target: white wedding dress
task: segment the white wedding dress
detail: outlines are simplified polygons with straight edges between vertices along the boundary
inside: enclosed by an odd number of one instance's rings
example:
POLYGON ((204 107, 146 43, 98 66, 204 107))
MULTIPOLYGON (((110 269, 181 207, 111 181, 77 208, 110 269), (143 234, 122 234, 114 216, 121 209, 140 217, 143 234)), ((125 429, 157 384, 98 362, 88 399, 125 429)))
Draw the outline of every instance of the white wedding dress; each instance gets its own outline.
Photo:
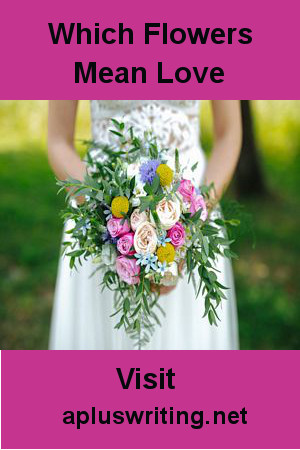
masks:
MULTIPOLYGON (((133 343, 123 330, 113 329, 117 318, 111 318, 113 303, 113 294, 107 290, 101 293, 99 272, 90 277, 95 268, 91 261, 87 261, 76 271, 70 271, 68 257, 60 257, 50 336, 50 349, 134 349, 133 343)), ((221 283, 231 289, 226 291, 227 299, 219 306, 218 313, 221 320, 217 327, 209 325, 207 317, 203 318, 203 298, 195 299, 194 289, 192 283, 188 284, 186 277, 180 279, 177 286, 170 294, 161 297, 160 301, 166 314, 162 321, 162 327, 158 326, 150 342, 144 349, 173 349, 177 350, 208 349, 238 349, 238 331, 236 305, 231 262, 221 258, 217 266, 221 283)), ((203 177, 205 166, 205 157, 199 145, 199 101, 155 101, 142 100, 123 101, 91 101, 92 129, 93 139, 97 141, 109 141, 111 135, 108 131, 111 126, 110 118, 114 117, 134 126, 135 132, 139 134, 152 128, 161 145, 179 149, 181 165, 198 161, 195 180, 199 185, 203 177)))

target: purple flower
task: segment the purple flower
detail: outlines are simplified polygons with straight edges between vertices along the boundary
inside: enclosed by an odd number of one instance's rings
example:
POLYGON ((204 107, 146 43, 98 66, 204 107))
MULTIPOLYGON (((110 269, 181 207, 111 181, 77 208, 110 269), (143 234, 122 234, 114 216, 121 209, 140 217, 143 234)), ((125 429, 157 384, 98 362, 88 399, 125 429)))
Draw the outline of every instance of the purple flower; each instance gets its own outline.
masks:
POLYGON ((142 164, 140 168, 140 174, 142 182, 151 184, 153 182, 154 178, 156 175, 156 171, 158 167, 161 163, 159 160, 149 160, 149 161, 142 164))
POLYGON ((110 243, 116 245, 118 240, 118 238, 115 238, 111 237, 110 232, 109 234, 108 229, 106 232, 102 234, 102 241, 105 243, 110 243))

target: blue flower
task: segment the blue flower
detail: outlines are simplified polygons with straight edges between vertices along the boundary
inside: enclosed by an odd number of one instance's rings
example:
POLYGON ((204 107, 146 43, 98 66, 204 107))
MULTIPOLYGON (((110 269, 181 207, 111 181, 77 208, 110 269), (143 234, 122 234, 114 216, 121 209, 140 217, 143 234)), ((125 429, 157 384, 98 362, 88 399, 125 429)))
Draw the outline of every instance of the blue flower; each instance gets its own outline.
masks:
POLYGON ((160 261, 157 263, 157 267, 156 271, 162 276, 164 276, 165 272, 167 268, 167 264, 165 260, 162 264, 160 261))
POLYGON ((165 247, 167 242, 171 242, 171 239, 167 237, 167 233, 164 231, 162 231, 158 236, 158 246, 162 246, 165 247))
POLYGON ((104 213, 106 217, 106 221, 107 221, 112 218, 112 214, 110 209, 106 209, 105 211, 104 209, 104 213))
POLYGON ((87 231, 91 229, 91 224, 89 220, 87 219, 84 225, 81 226, 81 230, 84 237, 85 235, 86 237, 87 231))
POLYGON ((142 182, 151 184, 153 182, 154 178, 156 175, 156 171, 158 167, 161 163, 159 160, 149 160, 149 161, 142 164, 140 168, 140 174, 142 182))
POLYGON ((109 230, 105 231, 102 235, 102 240, 104 243, 108 243, 116 245, 118 240, 118 238, 113 238, 108 231, 109 230))
POLYGON ((144 258, 144 255, 139 253, 135 253, 134 255, 137 260, 137 262, 136 260, 137 265, 142 265, 142 262, 144 258))
POLYGON ((137 265, 145 266, 145 273, 149 273, 150 269, 153 269, 155 272, 157 269, 157 264, 156 266, 157 259, 158 259, 156 255, 151 254, 147 254, 145 255, 136 253, 134 256, 136 257, 137 261, 137 265))

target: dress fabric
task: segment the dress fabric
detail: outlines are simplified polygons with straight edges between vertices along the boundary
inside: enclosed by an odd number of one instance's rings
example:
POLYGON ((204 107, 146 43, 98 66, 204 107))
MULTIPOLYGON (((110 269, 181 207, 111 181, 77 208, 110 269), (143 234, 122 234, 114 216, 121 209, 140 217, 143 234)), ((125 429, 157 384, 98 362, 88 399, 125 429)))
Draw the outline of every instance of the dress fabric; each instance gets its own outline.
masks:
MULTIPOLYGON (((109 317, 113 311, 113 294, 106 290, 102 292, 100 287, 101 277, 98 272, 91 277, 96 266, 89 259, 76 271, 70 271, 68 257, 60 257, 55 293, 49 345, 49 349, 85 349, 130 350, 135 348, 132 341, 123 330, 115 330, 116 318, 109 317)), ((178 100, 166 101, 131 100, 109 101, 93 100, 91 104, 92 134, 95 141, 109 142, 113 135, 108 131, 111 127, 110 119, 115 118, 133 126, 136 134, 142 135, 146 130, 152 129, 163 147, 179 148, 181 166, 198 164, 197 169, 189 174, 185 172, 186 178, 191 178, 199 185, 202 181, 205 168, 205 157, 199 143, 199 102, 178 100)), ((238 349, 238 326, 234 285, 231 262, 221 257, 217 265, 219 281, 230 289, 225 292, 227 297, 218 308, 218 314, 221 320, 217 327, 209 325, 207 317, 202 318, 204 310, 204 301, 201 295, 196 299, 192 283, 188 283, 186 276, 179 280, 176 288, 169 294, 161 297, 160 303, 166 314, 162 319, 162 327, 158 326, 149 343, 143 348, 156 350, 229 349, 238 349)), ((70 224, 66 223, 62 240, 65 240, 65 233, 70 224)), ((101 158, 98 150, 93 157, 101 158)))

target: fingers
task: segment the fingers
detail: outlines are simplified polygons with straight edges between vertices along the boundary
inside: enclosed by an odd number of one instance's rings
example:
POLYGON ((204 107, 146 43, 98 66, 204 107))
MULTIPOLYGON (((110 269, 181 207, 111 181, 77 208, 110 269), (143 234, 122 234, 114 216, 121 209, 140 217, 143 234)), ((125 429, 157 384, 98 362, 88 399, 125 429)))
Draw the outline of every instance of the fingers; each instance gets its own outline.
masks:
POLYGON ((159 290, 160 286, 152 282, 150 284, 150 288, 151 292, 159 292, 160 288, 159 290))
POLYGON ((161 287, 160 291, 160 295, 164 295, 168 294, 175 289, 175 286, 165 286, 161 287))
POLYGON ((183 260, 181 260, 178 265, 178 272, 181 273, 184 267, 184 265, 185 261, 183 260))
POLYGON ((172 286, 156 285, 158 284, 151 283, 150 288, 152 292, 157 292, 161 295, 165 295, 169 293, 175 289, 176 285, 172 286))
POLYGON ((156 291, 158 291, 160 295, 166 295, 175 289, 176 286, 164 286, 160 285, 162 286, 157 286, 156 291))

